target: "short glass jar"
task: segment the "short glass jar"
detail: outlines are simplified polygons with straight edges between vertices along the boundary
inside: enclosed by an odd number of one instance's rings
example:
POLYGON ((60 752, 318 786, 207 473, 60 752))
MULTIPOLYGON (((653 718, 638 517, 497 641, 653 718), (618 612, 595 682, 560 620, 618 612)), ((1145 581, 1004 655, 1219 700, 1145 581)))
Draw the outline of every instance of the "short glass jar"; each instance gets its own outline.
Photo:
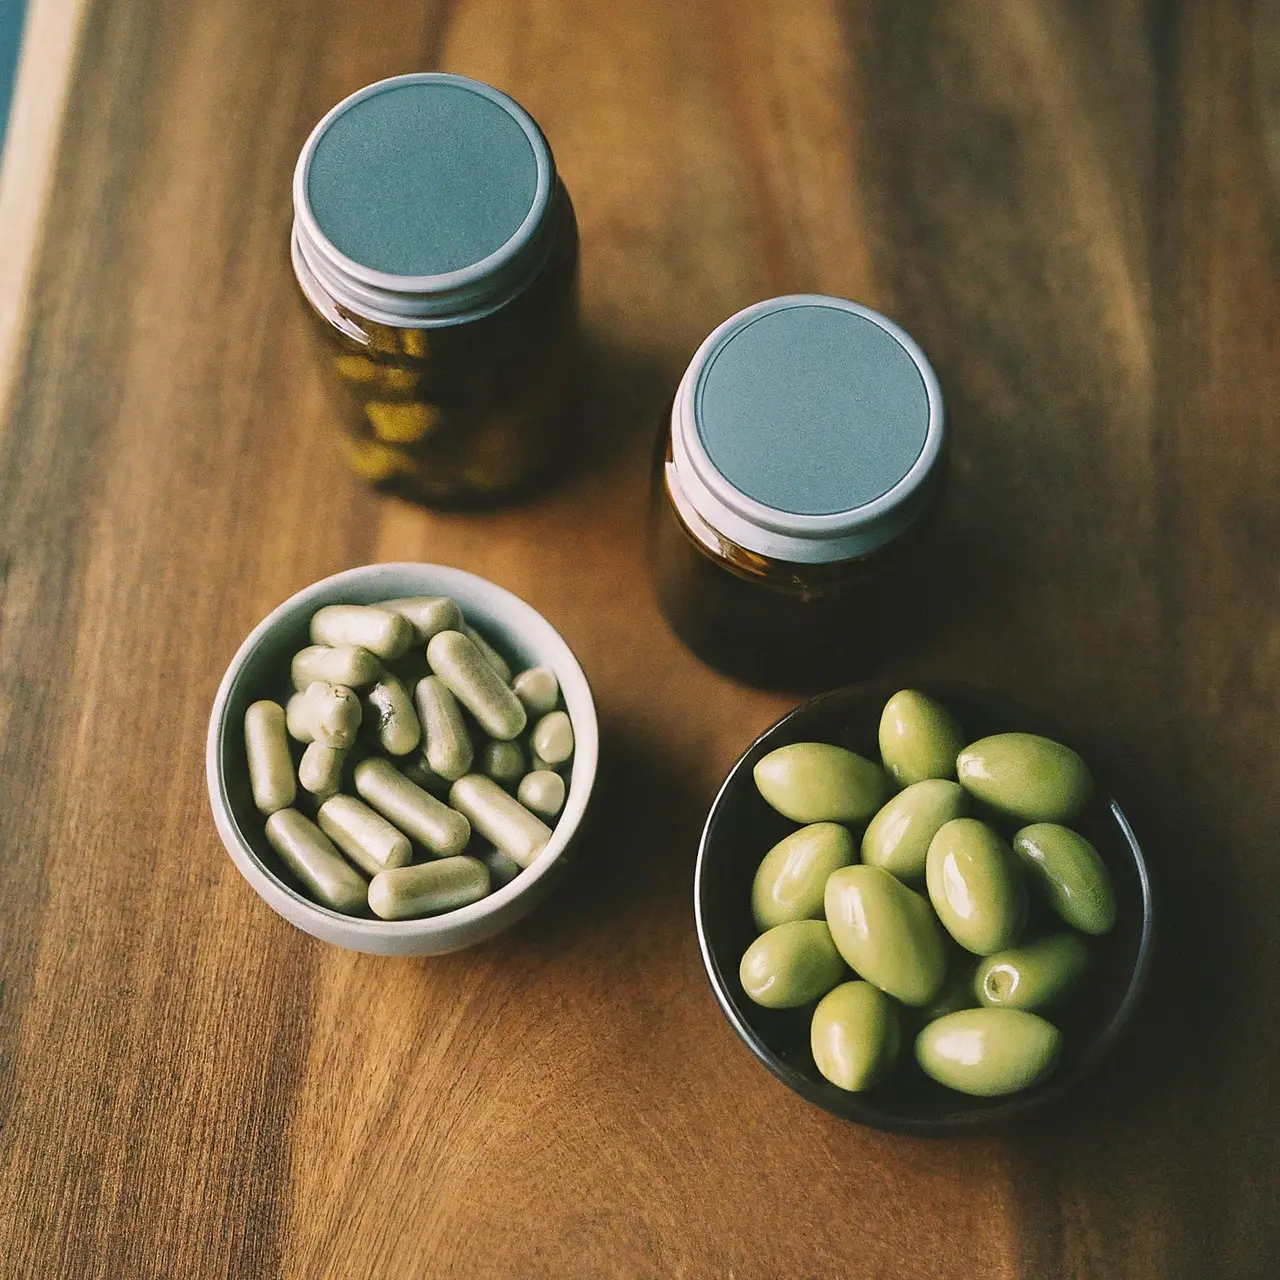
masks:
POLYGON ((818 689, 863 676, 930 611, 928 516, 936 506, 945 459, 943 402, 936 376, 916 342, 884 316, 841 298, 796 294, 755 304, 727 320, 699 347, 680 384, 655 459, 651 511, 651 560, 658 601, 677 635, 707 664, 755 686, 796 691, 818 689))
POLYGON ((550 477, 564 460, 572 413, 578 322, 578 235, 574 212, 545 138, 532 118, 508 96, 481 82, 443 73, 420 73, 383 80, 344 99, 319 122, 300 154, 294 177, 293 266, 328 366, 346 404, 346 450, 353 469, 380 488, 438 505, 464 504, 508 498, 550 477))

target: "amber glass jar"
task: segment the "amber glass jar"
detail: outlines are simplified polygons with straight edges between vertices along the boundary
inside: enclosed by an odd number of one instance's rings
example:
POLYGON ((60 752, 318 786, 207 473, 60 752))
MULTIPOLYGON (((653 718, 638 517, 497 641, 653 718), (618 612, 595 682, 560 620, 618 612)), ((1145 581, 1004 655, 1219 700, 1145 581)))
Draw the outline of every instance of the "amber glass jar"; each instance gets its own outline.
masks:
POLYGON ((435 504, 462 504, 508 498, 551 476, 562 461, 572 415, 577 329, 578 234, 571 201, 557 174, 549 146, 532 118, 508 96, 480 82, 441 73, 423 73, 385 80, 351 95, 320 120, 300 155, 294 178, 293 266, 344 414, 348 458, 356 471, 377 486, 435 504))
POLYGON ((929 620, 929 515, 936 505, 945 457, 943 403, 933 368, 910 337, 883 316, 840 298, 798 295, 764 301, 729 318, 700 347, 680 384, 655 457, 651 520, 651 558, 658 601, 675 632, 706 663, 750 684, 806 692, 866 675, 885 651, 929 620))

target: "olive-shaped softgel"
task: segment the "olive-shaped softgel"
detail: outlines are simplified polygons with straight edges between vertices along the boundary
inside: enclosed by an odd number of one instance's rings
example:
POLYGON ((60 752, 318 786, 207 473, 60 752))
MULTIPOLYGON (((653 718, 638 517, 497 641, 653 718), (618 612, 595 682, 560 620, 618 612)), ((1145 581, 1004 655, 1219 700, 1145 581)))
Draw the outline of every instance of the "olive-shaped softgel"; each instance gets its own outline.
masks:
POLYGON ((1021 934, 1027 911, 1026 886, 1011 850, 993 829, 977 819, 959 818, 942 825, 929 845, 926 866, 926 882, 930 900, 942 924, 960 946, 978 955, 988 955, 1013 945, 1021 934))
POLYGON ((785 923, 768 930, 755 940, 743 955, 739 975, 744 992, 756 1003, 769 1008, 794 1008, 810 1003, 830 991, 847 972, 827 924, 820 920, 802 920, 785 923))
POLYGON ((888 801, 871 820, 864 833, 861 845, 862 861, 869 865, 879 866, 905 881, 918 882, 924 879, 928 848, 935 834, 946 823, 967 813, 969 805, 967 794, 957 783, 943 779, 927 779, 912 784, 888 801))
POLYGON ((1061 1034, 1052 1024, 1032 1013, 1014 1009, 980 1008, 951 1013, 928 1024, 915 1039, 915 1056, 922 1070, 934 1080, 957 1091, 976 1096, 1001 1096, 1024 1089, 1046 1077, 1055 1067, 1061 1049, 1061 1034))
POLYGON ((888 781, 880 766, 847 749, 826 743, 802 742, 779 747, 762 757, 754 766, 753 777, 761 796, 776 810, 797 823, 811 823, 827 821, 857 823, 865 822, 883 803, 888 781))
POLYGON ((1065 996, 1078 984, 1088 967, 1088 949, 1082 938, 1073 933, 1060 933, 988 956, 978 966, 973 978, 974 995, 983 1006, 1035 1011, 1050 1005, 1065 996))
POLYGON ((1057 914, 1063 921, 1090 935, 1104 934, 1113 927, 1116 916, 1114 889, 1106 866, 1091 843, 1076 832, 1057 824, 1041 823, 1025 827, 1016 833, 1013 840, 1013 849, 1057 914))
POLYGON ((901 690, 889 700, 882 713, 878 732, 881 755, 887 772, 899 786, 907 786, 928 779, 947 779, 955 777, 957 756, 964 743, 959 724, 940 703, 917 690, 901 690))
POLYGON ((757 870, 752 887, 752 912, 757 927, 764 930, 792 920, 819 918, 823 915, 825 886, 829 874, 856 861, 856 844, 848 829, 836 823, 823 822, 807 825, 785 837, 771 848, 757 870))
POLYGON ((906 1005, 925 1006, 936 997, 946 977, 946 958, 943 932, 927 901, 883 869, 859 864, 837 870, 828 877, 824 897, 827 924, 839 953, 856 973, 906 1005))
POLYGON ((862 1091, 877 1083, 894 1064, 900 1048, 901 1032, 898 1013, 891 998, 878 988, 865 981, 852 981, 840 984, 823 997, 815 1009, 811 1022, 810 1041, 815 1064, 824 1078, 843 1090, 862 1091))
POLYGON ((1082 758, 1066 746, 1040 735, 1009 732, 986 737, 963 749, 956 762, 958 780, 966 790, 999 812, 1028 823, 1071 821, 1085 809, 1093 793, 1093 779, 1082 758))

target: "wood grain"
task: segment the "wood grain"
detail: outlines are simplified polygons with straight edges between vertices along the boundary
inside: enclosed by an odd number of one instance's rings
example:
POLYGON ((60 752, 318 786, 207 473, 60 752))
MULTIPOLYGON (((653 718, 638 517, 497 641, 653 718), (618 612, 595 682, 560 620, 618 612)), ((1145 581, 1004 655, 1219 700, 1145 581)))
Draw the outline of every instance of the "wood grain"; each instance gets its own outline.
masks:
POLYGON ((594 0, 406 2, 100 0, 87 10, 0 455, 0 1275, 63 1276, 1267 1277, 1280 1251, 1275 1202, 1280 792, 1280 503, 1278 231, 1266 87, 1276 5, 789 0, 623 5, 594 0), (711 675, 676 644, 655 612, 644 569, 645 461, 683 362, 716 322, 761 295, 807 289, 845 293, 891 312, 931 353, 949 398, 956 450, 942 542, 954 587, 901 673, 993 682, 1059 720, 1104 763, 1138 816, 1159 879, 1163 959, 1139 1026, 1088 1092, 1059 1119, 994 1138, 931 1144, 859 1130, 804 1106, 754 1063, 715 1010, 692 937, 691 878, 699 823, 720 778, 744 745, 788 705, 711 675), (203 732, 219 676, 245 631, 297 587, 353 563, 423 557, 482 572, 528 599, 564 632, 593 680, 603 718, 602 821, 586 863, 553 901, 513 932, 475 951, 428 962, 352 956, 300 936, 253 897, 219 847, 203 795, 203 732), (285 255, 292 160, 315 119, 344 93, 387 74, 439 65, 494 81, 528 105, 551 139, 582 223, 589 444, 577 473, 539 500, 488 516, 440 515, 372 495, 344 473, 285 255))

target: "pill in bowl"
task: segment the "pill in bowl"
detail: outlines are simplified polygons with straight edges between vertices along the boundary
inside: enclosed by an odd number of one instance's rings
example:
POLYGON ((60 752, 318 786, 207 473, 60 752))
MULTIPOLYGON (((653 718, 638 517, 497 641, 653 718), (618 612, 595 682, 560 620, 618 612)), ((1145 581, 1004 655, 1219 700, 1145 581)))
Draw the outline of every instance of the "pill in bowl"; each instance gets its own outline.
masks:
POLYGON ((432 954, 472 944, 505 928, 540 902, 562 872, 586 812, 595 776, 599 734, 589 686, 567 644, 536 611, 490 582, 445 566, 392 564, 352 570, 309 587, 275 610, 245 641, 222 682, 211 718, 208 757, 210 795, 218 830, 239 870, 268 904, 306 932, 354 949, 394 954, 432 954), (557 758, 549 761, 537 752, 539 742, 557 758))

